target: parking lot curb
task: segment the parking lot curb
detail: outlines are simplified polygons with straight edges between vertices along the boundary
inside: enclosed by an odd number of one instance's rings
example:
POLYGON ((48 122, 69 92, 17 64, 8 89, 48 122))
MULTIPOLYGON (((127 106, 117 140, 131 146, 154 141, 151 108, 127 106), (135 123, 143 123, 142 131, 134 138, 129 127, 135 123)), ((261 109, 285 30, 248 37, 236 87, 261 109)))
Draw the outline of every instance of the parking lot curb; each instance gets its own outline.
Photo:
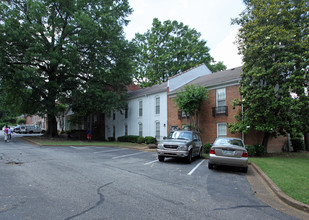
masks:
POLYGON ((258 167, 255 163, 251 162, 251 165, 255 170, 262 178, 270 188, 278 197, 280 200, 293 207, 302 211, 309 213, 309 205, 305 204, 294 199, 285 194, 267 175, 258 167))

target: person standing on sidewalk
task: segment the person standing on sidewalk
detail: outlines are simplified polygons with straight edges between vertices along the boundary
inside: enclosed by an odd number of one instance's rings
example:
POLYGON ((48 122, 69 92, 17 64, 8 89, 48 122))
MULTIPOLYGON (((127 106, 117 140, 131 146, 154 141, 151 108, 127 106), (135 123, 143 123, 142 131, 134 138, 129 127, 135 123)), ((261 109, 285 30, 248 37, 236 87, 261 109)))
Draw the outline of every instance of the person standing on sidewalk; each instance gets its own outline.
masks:
POLYGON ((5 126, 4 133, 4 138, 5 142, 8 142, 8 128, 9 127, 5 126))
POLYGON ((92 137, 92 129, 90 128, 88 128, 87 133, 87 138, 89 142, 91 141, 92 137))
POLYGON ((11 140, 12 129, 9 127, 8 128, 8 140, 11 140))

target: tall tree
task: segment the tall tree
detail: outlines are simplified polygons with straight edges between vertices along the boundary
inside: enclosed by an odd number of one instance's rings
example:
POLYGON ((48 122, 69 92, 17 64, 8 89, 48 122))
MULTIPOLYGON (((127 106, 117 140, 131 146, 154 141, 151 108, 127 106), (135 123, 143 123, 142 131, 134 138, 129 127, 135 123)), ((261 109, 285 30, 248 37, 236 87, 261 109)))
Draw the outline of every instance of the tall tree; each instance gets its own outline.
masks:
MULTIPOLYGON (((108 101, 108 107, 119 104, 110 100, 114 97, 120 98, 126 87, 131 81, 130 75, 132 50, 131 44, 125 40, 122 27, 128 23, 126 17, 132 12, 127 0, 26 0, 8 0, 0 2, 0 75, 3 87, 8 93, 8 97, 11 102, 21 113, 30 114, 47 114, 48 122, 48 128, 47 135, 52 136, 57 135, 56 119, 59 109, 56 103, 71 104, 76 104, 76 101, 83 102, 83 106, 93 106, 94 100, 101 103, 95 110, 108 110, 104 103, 108 101), (82 97, 89 93, 89 89, 96 92, 91 92, 90 99, 76 99, 77 96, 82 97), (108 91, 109 96, 104 95, 108 91)), ((86 109, 74 108, 77 113, 86 109)))
POLYGON ((238 116, 239 122, 235 124, 231 125, 232 131, 248 131, 248 127, 264 132, 264 136, 263 145, 267 147, 268 138, 270 134, 276 135, 297 132, 309 132, 309 99, 307 91, 308 89, 309 33, 309 5, 308 1, 302 0, 248 0, 246 9, 235 22, 241 26, 238 36, 238 43, 240 52, 243 56, 243 72, 241 76, 241 83, 240 92, 243 100, 238 100, 237 105, 242 105, 244 110, 242 115, 238 116))
POLYGON ((145 87, 167 81, 168 77, 170 77, 204 62, 210 70, 214 72, 226 69, 226 66, 221 62, 216 63, 209 53, 209 49, 206 45, 206 41, 201 39, 201 34, 194 29, 192 29, 182 23, 168 20, 161 23, 157 18, 153 18, 152 28, 143 34, 137 34, 133 40, 139 49, 135 63, 135 78, 140 84, 140 85, 145 87))
POLYGON ((194 119, 193 124, 194 129, 199 130, 199 113, 201 109, 203 103, 207 100, 208 96, 208 92, 206 88, 200 85, 196 86, 192 84, 185 86, 183 91, 177 93, 175 100, 174 100, 179 110, 185 112, 190 118, 190 126, 192 126, 192 119, 194 119))

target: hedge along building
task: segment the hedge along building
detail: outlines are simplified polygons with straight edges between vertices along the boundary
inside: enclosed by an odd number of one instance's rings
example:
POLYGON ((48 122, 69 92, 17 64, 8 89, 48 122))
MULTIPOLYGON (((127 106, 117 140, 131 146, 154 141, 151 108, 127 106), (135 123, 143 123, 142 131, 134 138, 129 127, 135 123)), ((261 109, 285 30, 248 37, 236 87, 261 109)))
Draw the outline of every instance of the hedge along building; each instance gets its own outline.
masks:
MULTIPOLYGON (((262 144, 263 137, 263 133, 255 131, 251 129, 249 133, 246 134, 242 133, 231 134, 227 126, 228 124, 236 121, 235 116, 239 111, 242 111, 241 107, 232 108, 232 101, 237 98, 240 99, 241 97, 239 93, 240 81, 241 67, 235 68, 210 74, 202 76, 190 82, 189 84, 198 85, 202 85, 208 89, 208 98, 204 103, 199 114, 199 126, 203 143, 213 143, 216 138, 222 136, 226 136, 235 137, 243 139, 246 145, 262 144)), ((185 115, 177 108, 173 100, 178 92, 182 91, 184 88, 183 86, 175 90, 169 91, 167 101, 167 116, 168 120, 167 124, 169 131, 176 127, 181 128, 183 124, 186 124, 187 120, 185 115)), ((287 144, 287 138, 282 136, 277 138, 273 137, 269 137, 268 148, 268 152, 281 152, 285 144, 287 144)))
POLYGON ((157 140, 162 140, 164 136, 167 136, 169 130, 168 125, 168 109, 167 102, 168 92, 172 92, 198 78, 207 75, 211 74, 211 71, 207 68, 205 64, 198 65, 200 66, 195 67, 169 78, 167 82, 142 89, 134 91, 128 92, 129 96, 128 101, 128 109, 121 112, 117 111, 111 112, 105 116, 105 139, 116 139, 121 136, 130 135, 136 135, 145 137, 148 136, 156 137, 157 140))

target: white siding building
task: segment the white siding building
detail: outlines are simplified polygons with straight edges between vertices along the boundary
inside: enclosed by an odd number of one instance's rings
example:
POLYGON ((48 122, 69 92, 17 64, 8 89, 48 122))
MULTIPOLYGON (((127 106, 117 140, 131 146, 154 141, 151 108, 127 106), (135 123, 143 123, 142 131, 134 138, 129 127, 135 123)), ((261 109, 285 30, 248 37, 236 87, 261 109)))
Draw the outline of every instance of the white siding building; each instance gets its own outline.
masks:
POLYGON ((119 112, 112 112, 105 116, 105 138, 113 137, 117 139, 118 137, 128 135, 137 135, 145 137, 148 136, 156 137, 158 140, 162 140, 164 136, 167 136, 167 93, 177 89, 178 88, 203 75, 211 74, 211 71, 203 64, 188 70, 170 78, 167 82, 161 84, 131 92, 129 92, 128 109, 127 111, 119 112))

